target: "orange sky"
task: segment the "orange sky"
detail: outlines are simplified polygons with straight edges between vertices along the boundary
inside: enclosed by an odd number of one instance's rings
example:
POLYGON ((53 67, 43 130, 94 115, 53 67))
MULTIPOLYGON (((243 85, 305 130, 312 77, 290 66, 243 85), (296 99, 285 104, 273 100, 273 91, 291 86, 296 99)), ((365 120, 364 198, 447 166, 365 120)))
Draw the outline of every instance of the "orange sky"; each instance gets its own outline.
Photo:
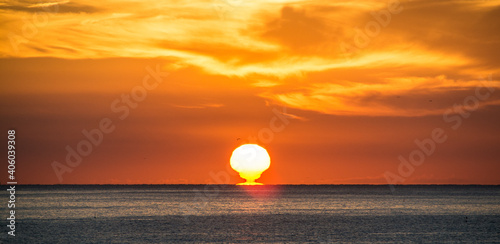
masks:
MULTIPOLYGON (((402 184, 500 184, 500 54, 500 1, 264 1, 221 0, 205 1, 96 1, 78 0, 53 2, 29 1, 5 1, 0 4, 0 51, 0 123, 2 131, 15 128, 17 132, 17 174, 19 184, 112 184, 216 183, 213 174, 229 176, 229 183, 243 182, 228 166, 232 150, 244 142, 259 143, 271 154, 271 166, 258 181, 269 184, 386 184, 395 175, 402 184), (103 139, 76 165, 67 165, 67 146, 76 150, 79 143, 87 139, 81 130, 93 131, 103 119, 111 121, 113 132, 103 133, 103 139), (446 140, 436 144, 428 155, 414 141, 430 141, 435 130, 441 131, 446 140), (422 154, 423 160, 405 168, 399 157, 409 161, 422 154), (65 166, 72 170, 58 175, 53 165, 65 166), (123 96, 139 98, 125 104, 123 96)), ((6 147, 1 147, 0 151, 6 156, 6 147)), ((7 171, 6 161, 0 164, 7 171)))

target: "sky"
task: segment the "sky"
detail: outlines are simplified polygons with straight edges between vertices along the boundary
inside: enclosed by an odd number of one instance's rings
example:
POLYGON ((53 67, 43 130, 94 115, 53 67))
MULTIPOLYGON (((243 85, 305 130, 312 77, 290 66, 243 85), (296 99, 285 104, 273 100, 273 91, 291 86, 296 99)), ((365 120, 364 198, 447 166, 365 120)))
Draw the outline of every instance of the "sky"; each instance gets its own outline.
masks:
MULTIPOLYGON (((16 178, 20 184, 195 184, 236 183, 244 181, 228 166, 232 150, 245 143, 256 143, 266 148, 271 158, 271 165, 258 181, 267 184, 500 184, 500 21, 500 1, 432 0, 380 1, 319 1, 257 0, 157 1, 111 0, 41 1, 22 0, 0 2, 0 125, 5 141, 0 149, 4 156, 7 152, 7 130, 16 129, 16 178)), ((8 172, 3 172, 0 182, 4 184, 8 172)), ((7 171, 7 162, 1 161, 0 167, 7 171)))

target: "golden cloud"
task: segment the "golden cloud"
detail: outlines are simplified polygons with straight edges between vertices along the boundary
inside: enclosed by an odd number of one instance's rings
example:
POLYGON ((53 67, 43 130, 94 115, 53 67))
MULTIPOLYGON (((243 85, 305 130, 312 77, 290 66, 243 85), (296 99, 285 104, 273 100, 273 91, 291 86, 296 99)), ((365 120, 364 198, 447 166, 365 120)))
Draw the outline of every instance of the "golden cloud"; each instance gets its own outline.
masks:
MULTIPOLYGON (((494 51, 500 43, 500 1, 459 1, 437 2, 428 0, 404 1, 342 1, 338 2, 312 1, 163 1, 108 1, 105 7, 97 1, 79 0, 40 3, 9 1, 0 6, 2 27, 1 34, 7 37, 0 41, 1 49, 0 55, 5 58, 50 57, 69 59, 124 57, 143 58, 161 57, 177 60, 176 68, 195 67, 204 71, 207 76, 227 76, 233 82, 249 83, 248 87, 264 98, 296 108, 331 114, 382 116, 418 116, 442 113, 451 100, 458 101, 480 84, 477 77, 499 72, 500 60, 494 51), (445 103, 433 97, 447 98, 445 103), (246 82, 256 76, 255 82, 246 82)), ((497 104, 497 97, 493 97, 482 105, 497 104)), ((498 81, 493 80, 488 86, 499 88, 498 81)))

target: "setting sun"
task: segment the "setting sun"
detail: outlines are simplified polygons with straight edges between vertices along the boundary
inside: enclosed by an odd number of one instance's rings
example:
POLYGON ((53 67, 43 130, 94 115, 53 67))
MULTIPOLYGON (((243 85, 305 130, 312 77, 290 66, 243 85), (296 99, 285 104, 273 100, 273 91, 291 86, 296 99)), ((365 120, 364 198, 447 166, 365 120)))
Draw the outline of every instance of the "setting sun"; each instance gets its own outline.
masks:
POLYGON ((240 185, 263 185, 261 184, 254 181, 259 178, 263 172, 269 168, 270 164, 270 157, 267 151, 262 147, 258 145, 254 144, 244 144, 234 150, 230 159, 230 164, 233 169, 239 173, 240 177, 246 180, 246 182, 237 184, 240 185))

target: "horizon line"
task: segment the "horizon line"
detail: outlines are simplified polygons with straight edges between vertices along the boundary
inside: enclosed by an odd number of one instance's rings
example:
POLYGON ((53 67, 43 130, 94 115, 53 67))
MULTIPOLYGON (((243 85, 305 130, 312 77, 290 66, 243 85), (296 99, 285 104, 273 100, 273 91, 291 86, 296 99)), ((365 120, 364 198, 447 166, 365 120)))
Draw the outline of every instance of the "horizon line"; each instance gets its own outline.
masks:
MULTIPOLYGON (((259 186, 500 186, 500 184, 438 184, 425 183, 421 184, 264 184, 259 186)), ((236 184, 14 184, 20 186, 204 186, 209 185, 232 186, 239 186, 236 184)), ((11 184, 0 184, 0 185, 5 186, 14 186, 11 184)))

